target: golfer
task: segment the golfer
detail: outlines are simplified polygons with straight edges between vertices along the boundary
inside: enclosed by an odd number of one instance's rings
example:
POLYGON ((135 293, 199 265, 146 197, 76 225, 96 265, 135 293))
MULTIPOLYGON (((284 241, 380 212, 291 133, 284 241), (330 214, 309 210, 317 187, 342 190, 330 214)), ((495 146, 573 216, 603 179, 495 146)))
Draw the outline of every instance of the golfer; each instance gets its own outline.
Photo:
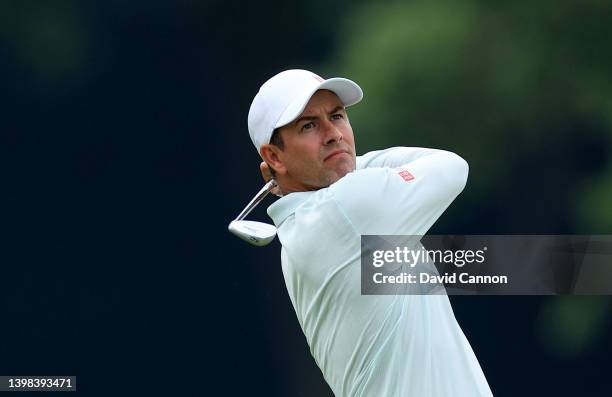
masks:
POLYGON ((307 70, 288 70, 276 75, 262 85, 249 108, 248 123, 250 136, 263 161, 261 169, 265 179, 274 178, 278 185, 276 195, 283 196, 267 209, 275 224, 282 247, 281 256, 283 274, 289 295, 313 357, 336 396, 392 397, 397 396, 488 396, 492 394, 474 353, 456 321, 447 295, 361 295, 360 235, 424 235, 465 186, 469 167, 462 158, 448 151, 420 148, 396 147, 356 156, 354 137, 346 108, 359 102, 363 96, 361 88, 352 81, 342 78, 325 79, 307 70))

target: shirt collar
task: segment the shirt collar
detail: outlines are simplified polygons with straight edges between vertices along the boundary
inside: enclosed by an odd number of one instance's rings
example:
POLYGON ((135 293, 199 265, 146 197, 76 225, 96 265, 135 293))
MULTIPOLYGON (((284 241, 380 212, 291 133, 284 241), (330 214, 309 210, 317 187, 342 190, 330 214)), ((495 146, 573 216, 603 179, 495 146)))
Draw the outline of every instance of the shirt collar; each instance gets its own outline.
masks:
POLYGON ((267 208, 267 212, 277 227, 289 216, 295 212, 298 207, 312 195, 316 191, 305 191, 303 192, 293 192, 281 198, 267 208))

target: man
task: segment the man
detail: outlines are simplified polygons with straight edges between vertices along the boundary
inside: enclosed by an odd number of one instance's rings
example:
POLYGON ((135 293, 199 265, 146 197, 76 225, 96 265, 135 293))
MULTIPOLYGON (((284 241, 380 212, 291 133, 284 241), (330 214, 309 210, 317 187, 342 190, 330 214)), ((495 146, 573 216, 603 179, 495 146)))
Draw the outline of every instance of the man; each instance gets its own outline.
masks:
POLYGON ((278 229, 283 273, 289 295, 312 354, 330 387, 337 396, 490 396, 491 392, 473 351, 455 319, 447 296, 393 295, 370 296, 360 294, 360 236, 368 234, 387 235, 424 235, 465 186, 468 170, 467 162, 455 154, 440 150, 398 147, 356 156, 354 139, 346 108, 360 101, 363 95, 360 87, 350 80, 339 78, 325 80, 313 73, 303 70, 289 70, 278 74, 262 85, 251 106, 248 119, 250 135, 263 160, 261 167, 264 178, 275 177, 281 198, 267 209, 278 229))

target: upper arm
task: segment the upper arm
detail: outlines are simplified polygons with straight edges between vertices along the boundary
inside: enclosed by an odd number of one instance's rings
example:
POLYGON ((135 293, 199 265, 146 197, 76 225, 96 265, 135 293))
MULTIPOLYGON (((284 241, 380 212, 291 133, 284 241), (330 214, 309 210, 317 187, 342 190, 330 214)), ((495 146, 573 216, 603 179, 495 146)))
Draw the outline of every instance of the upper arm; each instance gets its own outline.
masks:
POLYGON ((424 235, 454 199, 463 189, 467 180, 468 168, 467 162, 457 155, 446 151, 436 151, 436 153, 419 158, 399 168, 370 168, 356 171, 347 175, 329 188, 336 200, 359 234, 369 234, 424 235), (401 171, 408 171, 414 178, 400 176, 401 171))
POLYGON ((419 147, 393 147, 385 149, 372 151, 357 157, 357 169, 361 169, 375 167, 399 167, 412 162, 422 157, 444 152, 443 150, 419 147))

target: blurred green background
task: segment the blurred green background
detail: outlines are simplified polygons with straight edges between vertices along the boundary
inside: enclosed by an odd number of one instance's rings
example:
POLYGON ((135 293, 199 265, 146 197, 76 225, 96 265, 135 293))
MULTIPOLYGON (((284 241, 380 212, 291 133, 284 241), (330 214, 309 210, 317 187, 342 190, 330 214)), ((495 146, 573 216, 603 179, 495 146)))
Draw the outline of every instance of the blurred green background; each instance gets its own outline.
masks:
POLYGON ((452 148, 469 160, 472 175, 465 199, 483 208, 494 198, 514 219, 511 232, 534 232, 533 227, 560 233, 609 233, 612 225, 612 170, 609 158, 612 141, 612 42, 611 3, 604 1, 519 2, 457 1, 412 1, 384 3, 368 2, 347 12, 341 22, 334 56, 321 67, 328 74, 348 75, 360 82, 366 93, 366 102, 351 112, 361 150, 407 142, 414 145, 452 148), (521 216, 516 204, 534 209, 521 216), (531 219, 536 212, 543 219, 531 219))
MULTIPOLYGON (((470 163, 469 185, 430 232, 465 234, 612 234, 612 1, 392 1, 354 0, 285 2, 197 1, 154 2, 6 1, 0 3, 0 76, 3 80, 3 140, 8 168, 4 224, 10 237, 1 254, 5 272, 1 310, 13 320, 0 334, 1 374, 77 374, 89 395, 193 393, 193 384, 170 382, 173 377, 205 378, 204 394, 326 395, 330 393, 313 362, 284 288, 277 244, 260 251, 247 246, 226 232, 226 226, 261 184, 257 156, 248 137, 246 121, 249 105, 259 86, 272 75, 289 68, 307 68, 325 77, 344 76, 356 81, 366 93, 363 101, 349 110, 359 153, 391 146, 427 146, 455 151, 470 163)), ((610 300, 606 297, 452 297, 454 311, 476 354, 496 396, 609 393, 610 380, 596 374, 610 369, 610 300)), ((265 218, 265 208, 258 208, 254 216, 265 218)))
MULTIPOLYGON (((421 1, 365 2, 343 14, 336 37, 336 52, 320 67, 327 75, 351 76, 365 91, 365 102, 353 108, 350 114, 360 152, 398 145, 444 148, 460 153, 470 164, 469 183, 451 217, 444 217, 435 230, 466 230, 472 233, 497 234, 606 234, 612 231, 612 24, 612 1, 505 1, 421 1)), ((608 298, 546 299, 536 326, 542 343, 555 354, 573 356, 595 348, 610 317, 608 298)))

